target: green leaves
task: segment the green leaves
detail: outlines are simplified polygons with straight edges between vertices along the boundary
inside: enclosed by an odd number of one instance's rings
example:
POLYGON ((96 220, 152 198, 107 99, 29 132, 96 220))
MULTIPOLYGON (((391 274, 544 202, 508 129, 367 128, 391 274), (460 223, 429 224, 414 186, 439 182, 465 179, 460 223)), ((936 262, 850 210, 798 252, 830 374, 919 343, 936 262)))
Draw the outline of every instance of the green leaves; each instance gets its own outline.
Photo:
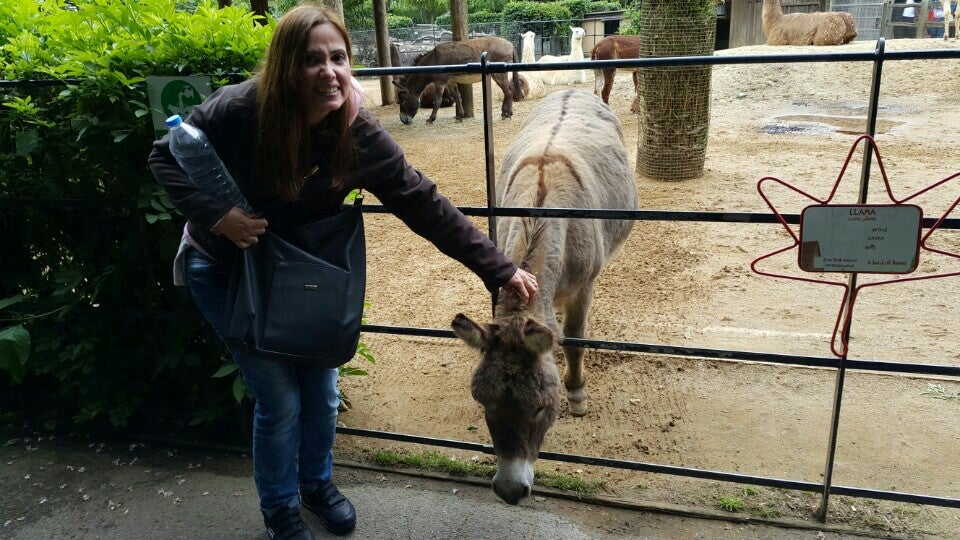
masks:
POLYGON ((0 330, 0 369, 7 371, 16 382, 20 382, 26 371, 25 365, 30 354, 31 341, 29 332, 21 325, 17 325, 0 330))

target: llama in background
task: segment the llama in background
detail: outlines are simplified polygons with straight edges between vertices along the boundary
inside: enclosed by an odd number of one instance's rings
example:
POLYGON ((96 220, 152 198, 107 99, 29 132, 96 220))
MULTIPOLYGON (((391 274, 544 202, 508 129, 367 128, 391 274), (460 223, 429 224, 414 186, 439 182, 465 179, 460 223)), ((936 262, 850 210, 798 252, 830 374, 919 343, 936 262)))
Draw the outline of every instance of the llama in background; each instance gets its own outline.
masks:
MULTIPOLYGON (((570 27, 571 33, 571 52, 569 56, 569 61, 574 62, 584 61, 585 59, 582 43, 585 35, 585 29, 578 27, 570 27)), ((581 84, 587 82, 587 70, 580 70, 568 71, 568 84, 581 84)))
POLYGON ((825 46, 850 43, 858 34, 855 22, 850 14, 845 12, 820 12, 783 14, 779 0, 764 0, 762 8, 762 29, 769 45, 810 45, 825 46))
MULTIPOLYGON (((570 27, 571 31, 571 54, 559 56, 547 55, 542 55, 538 61, 542 63, 576 61, 584 61, 584 56, 582 43, 585 32, 583 28, 575 27, 570 27)), ((547 71, 541 72, 543 83, 551 85, 577 84, 586 82, 587 78, 586 70, 568 70, 558 71, 547 71)))
POLYGON ((532 63, 536 62, 535 53, 535 40, 536 34, 532 31, 528 31, 520 35, 522 44, 521 49, 521 63, 532 63))
MULTIPOLYGON (((954 22, 955 32, 955 39, 960 39, 960 14, 955 13, 951 8, 951 4, 950 0, 943 0, 944 28, 943 40, 946 41, 949 39, 951 22, 954 22)), ((957 2, 956 9, 960 10, 960 3, 957 2)))
MULTIPOLYGON (((591 54, 591 60, 610 60, 639 58, 640 46, 640 37, 632 35, 611 35, 600 40, 593 48, 591 54)), ((617 69, 594 69, 595 77, 594 93, 601 96, 603 102, 609 104, 609 97, 614 83, 617 69)), ((635 67, 622 70, 631 72, 634 85, 634 98, 631 105, 631 112, 635 112, 639 104, 638 98, 639 92, 639 73, 635 67)))
MULTIPOLYGON (((544 72, 534 71, 524 71, 521 75, 526 81, 527 88, 524 94, 524 98, 538 98, 543 97, 546 93, 546 86, 543 79, 544 72)), ((535 40, 536 34, 530 30, 521 35, 521 63, 536 63, 535 54, 535 40)))

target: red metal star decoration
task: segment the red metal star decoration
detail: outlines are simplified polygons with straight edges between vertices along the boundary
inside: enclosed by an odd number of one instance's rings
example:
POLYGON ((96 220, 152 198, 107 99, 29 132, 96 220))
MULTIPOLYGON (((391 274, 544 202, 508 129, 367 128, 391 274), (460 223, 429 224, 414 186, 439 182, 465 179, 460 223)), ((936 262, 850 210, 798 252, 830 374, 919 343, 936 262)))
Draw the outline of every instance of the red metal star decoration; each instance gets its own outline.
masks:
MULTIPOLYGON (((836 319, 831 340, 831 350, 837 357, 846 357, 848 350, 847 336, 841 330, 849 327, 858 293, 863 289, 876 286, 960 275, 960 271, 947 272, 920 276, 904 277, 875 281, 857 286, 851 291, 849 283, 809 277, 788 275, 764 271, 758 268, 758 264, 762 261, 800 247, 801 238, 789 225, 764 192, 763 187, 766 182, 774 182, 820 205, 829 205, 835 195, 852 157, 859 144, 864 140, 872 152, 882 176, 887 195, 894 206, 903 205, 917 197, 951 181, 960 176, 959 171, 902 199, 897 199, 894 195, 875 141, 870 135, 861 135, 853 144, 829 194, 825 199, 819 199, 777 178, 768 176, 761 179, 757 185, 758 192, 771 210, 793 239, 793 244, 757 258, 751 264, 752 272, 765 276, 842 287, 844 294, 836 319), (837 341, 839 332, 841 345, 838 350, 837 341), (849 299, 849 309, 845 309, 849 299), (846 317, 842 316, 846 310, 846 317)), ((919 250, 960 260, 960 254, 945 251, 928 246, 927 241, 960 202, 960 195, 930 228, 925 234, 920 234, 919 250)), ((867 207, 878 205, 852 205, 867 207)), ((859 273, 882 273, 880 272, 861 272, 859 273)), ((910 271, 899 275, 906 275, 914 270, 910 271)))

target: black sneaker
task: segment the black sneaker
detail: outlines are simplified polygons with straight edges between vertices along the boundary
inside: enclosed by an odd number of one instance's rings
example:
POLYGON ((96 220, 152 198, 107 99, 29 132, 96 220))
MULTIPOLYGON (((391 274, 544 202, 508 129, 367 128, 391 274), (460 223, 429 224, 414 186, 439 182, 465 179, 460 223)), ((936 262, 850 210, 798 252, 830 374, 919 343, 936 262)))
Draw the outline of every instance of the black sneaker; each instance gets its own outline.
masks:
POLYGON ((302 519, 300 515, 299 508, 282 507, 268 511, 263 511, 264 521, 267 531, 268 537, 273 540, 315 540, 313 533, 302 519))
POLYGON ((301 492, 301 504, 316 515, 327 530, 335 535, 345 535, 354 529, 356 522, 356 514, 354 506, 345 496, 341 494, 332 481, 328 481, 309 494, 301 492))

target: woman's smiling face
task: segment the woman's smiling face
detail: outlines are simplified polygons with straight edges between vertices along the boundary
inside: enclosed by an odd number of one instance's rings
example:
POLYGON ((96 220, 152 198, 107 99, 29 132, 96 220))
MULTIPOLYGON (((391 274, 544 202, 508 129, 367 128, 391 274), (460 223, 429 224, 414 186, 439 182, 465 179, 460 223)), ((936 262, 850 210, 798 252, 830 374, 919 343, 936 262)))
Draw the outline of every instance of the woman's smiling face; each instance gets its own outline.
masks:
POLYGON ((330 112, 340 109, 348 98, 351 88, 351 74, 349 53, 344 39, 335 25, 326 23, 314 26, 311 31, 303 65, 304 82, 301 91, 301 99, 304 109, 308 115, 307 121, 309 126, 314 126, 323 121, 330 112))

